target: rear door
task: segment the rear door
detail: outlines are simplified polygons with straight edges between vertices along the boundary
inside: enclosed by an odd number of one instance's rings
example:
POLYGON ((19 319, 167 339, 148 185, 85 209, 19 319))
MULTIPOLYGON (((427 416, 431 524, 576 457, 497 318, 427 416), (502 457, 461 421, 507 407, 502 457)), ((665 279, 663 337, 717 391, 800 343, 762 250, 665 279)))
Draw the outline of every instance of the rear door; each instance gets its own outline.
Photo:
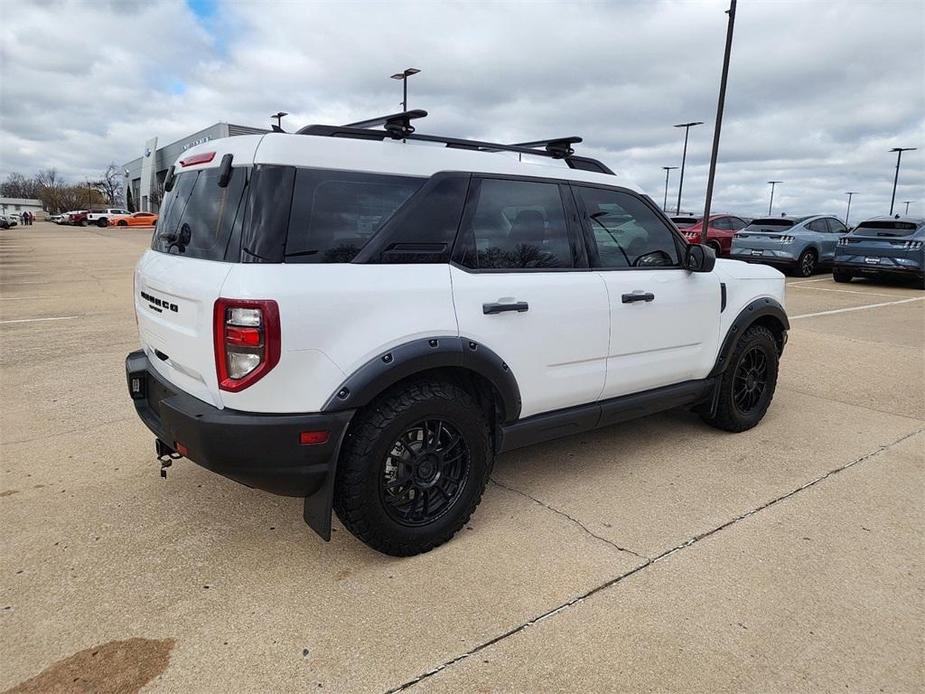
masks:
POLYGON ((603 389, 609 330, 609 307, 605 286, 598 274, 588 271, 584 249, 578 237, 576 213, 567 186, 543 180, 484 177, 473 177, 451 268, 454 302, 461 336, 475 340, 496 352, 509 366, 519 385, 522 401, 521 417, 597 401, 603 389))
POLYGON ((717 350, 719 316, 721 305, 720 283, 715 273, 693 273, 681 267, 682 243, 648 201, 631 191, 573 185, 589 248, 591 265, 605 282, 609 296, 611 324, 603 399, 610 398, 706 377, 712 367, 717 350))
POLYGON ((243 215, 243 195, 248 171, 247 167, 233 168, 228 187, 218 187, 218 168, 212 167, 178 174, 173 189, 164 200, 163 213, 152 242, 152 249, 145 254, 137 266, 135 276, 135 308, 142 345, 157 372, 181 389, 215 406, 222 406, 216 375, 212 334, 213 308, 232 265, 225 261, 228 244, 243 215))

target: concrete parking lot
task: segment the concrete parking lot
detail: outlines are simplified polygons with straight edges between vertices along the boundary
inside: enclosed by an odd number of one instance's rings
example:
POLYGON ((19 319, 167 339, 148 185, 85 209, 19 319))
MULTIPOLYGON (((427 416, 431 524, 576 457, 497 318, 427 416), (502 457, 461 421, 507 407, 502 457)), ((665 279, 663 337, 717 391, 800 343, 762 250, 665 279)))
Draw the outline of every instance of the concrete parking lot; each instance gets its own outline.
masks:
POLYGON ((182 460, 161 480, 150 434, 137 419, 126 392, 122 359, 137 343, 131 304, 133 263, 149 242, 150 231, 85 229, 39 224, 0 233, 0 518, 4 530, 0 570, 1 688, 124 691, 388 691, 407 687, 418 691, 921 691, 925 683, 925 540, 925 291, 868 281, 836 285, 828 275, 788 280, 787 308, 793 324, 774 403, 761 426, 737 436, 708 428, 690 413, 674 412, 507 454, 499 458, 483 502, 466 529, 450 543, 424 556, 397 560, 372 552, 336 524, 332 543, 324 544, 301 522, 301 501, 253 491, 182 460))

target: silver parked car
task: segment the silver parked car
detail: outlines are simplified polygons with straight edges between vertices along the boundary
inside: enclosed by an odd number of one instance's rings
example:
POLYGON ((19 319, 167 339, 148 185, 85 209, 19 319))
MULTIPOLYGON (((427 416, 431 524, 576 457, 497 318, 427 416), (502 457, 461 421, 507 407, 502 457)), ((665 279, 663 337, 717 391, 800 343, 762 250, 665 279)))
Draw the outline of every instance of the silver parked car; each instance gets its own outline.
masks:
POLYGON ((833 216, 817 215, 804 217, 757 218, 732 238, 730 258, 779 266, 799 276, 810 277, 822 265, 830 266, 834 263, 836 244, 849 231, 842 222, 833 216))
POLYGON ((879 217, 863 222, 838 242, 833 270, 833 279, 838 282, 850 282, 854 276, 893 276, 913 279, 920 288, 925 288, 925 219, 914 217, 900 217, 879 217))

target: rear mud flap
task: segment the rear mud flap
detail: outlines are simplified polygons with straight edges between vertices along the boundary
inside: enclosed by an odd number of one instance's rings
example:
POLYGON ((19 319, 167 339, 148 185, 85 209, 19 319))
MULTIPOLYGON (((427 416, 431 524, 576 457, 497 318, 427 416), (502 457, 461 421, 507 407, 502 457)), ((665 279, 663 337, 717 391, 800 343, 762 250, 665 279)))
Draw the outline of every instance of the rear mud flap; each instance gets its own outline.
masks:
POLYGON ((332 530, 332 515, 334 491, 336 481, 337 467, 344 438, 349 427, 345 427, 336 446, 336 453, 323 483, 315 492, 304 498, 303 517, 307 525, 326 541, 330 541, 332 530))

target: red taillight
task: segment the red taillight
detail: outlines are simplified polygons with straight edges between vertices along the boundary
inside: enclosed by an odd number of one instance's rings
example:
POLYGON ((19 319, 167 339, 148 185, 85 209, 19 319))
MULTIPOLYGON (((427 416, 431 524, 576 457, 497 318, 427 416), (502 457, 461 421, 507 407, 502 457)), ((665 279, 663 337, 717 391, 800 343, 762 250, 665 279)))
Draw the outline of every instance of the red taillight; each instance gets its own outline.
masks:
POLYGON ((182 160, 179 162, 180 166, 184 167, 211 162, 214 159, 216 152, 207 152, 205 153, 197 154, 182 160))
POLYGON ((300 445, 314 445, 323 444, 327 442, 329 438, 329 431, 304 431, 300 433, 300 445))
POLYGON ((214 305, 213 336, 218 383, 221 390, 236 392, 248 387, 268 373, 279 361, 281 348, 279 315, 277 303, 271 300, 242 300, 219 298, 214 305))

